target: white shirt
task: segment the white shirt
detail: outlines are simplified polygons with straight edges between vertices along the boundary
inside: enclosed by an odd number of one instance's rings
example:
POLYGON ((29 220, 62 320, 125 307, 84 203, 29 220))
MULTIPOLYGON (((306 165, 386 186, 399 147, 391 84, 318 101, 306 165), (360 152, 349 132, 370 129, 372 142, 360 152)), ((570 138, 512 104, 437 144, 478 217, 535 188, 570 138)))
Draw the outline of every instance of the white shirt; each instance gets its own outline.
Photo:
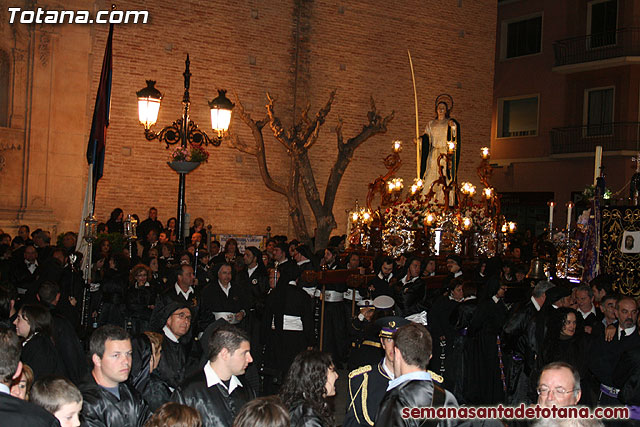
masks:
POLYGON ((540 311, 541 307, 540 306, 534 297, 532 295, 531 300, 532 302, 536 310, 536 311, 540 311))
POLYGON ((381 280, 386 280, 384 281, 389 282, 393 275, 393 273, 390 273, 388 277, 386 279, 384 276, 381 271, 380 273, 379 271, 378 276, 381 280))
POLYGON ((10 394, 10 388, 6 385, 2 383, 0 383, 0 393, 9 394, 10 394))
POLYGON ((25 263, 27 266, 27 267, 32 275, 38 266, 38 264, 37 260, 32 263, 31 263, 25 259, 25 263))
POLYGON ((175 335, 169 328, 169 327, 165 325, 163 328, 164 335, 170 340, 174 342, 175 343, 179 343, 179 339, 175 335))
POLYGON ((412 283, 418 279, 418 277, 414 277, 409 280, 407 280, 408 275, 407 277, 406 275, 403 279, 401 279, 402 284, 404 285, 412 283))
POLYGON ((252 268, 248 268, 247 272, 249 277, 255 272, 258 267, 257 263, 256 266, 252 268))
POLYGON ((386 363, 387 362, 386 355, 383 360, 382 365, 383 369, 385 372, 389 377, 392 381, 395 377, 395 375, 393 371, 389 370, 386 363))
POLYGON ((306 260, 303 260, 299 262, 297 262, 297 265, 300 266, 306 263, 308 263, 311 261, 308 259, 304 259, 306 260))
POLYGON ((578 312, 582 314, 584 320, 585 319, 592 313, 595 315, 596 315, 595 306, 592 304, 591 310, 588 312, 581 312, 583 311, 578 308, 578 312))
MULTIPOLYGON (((624 328, 625 336, 629 336, 635 332, 636 327, 635 325, 629 328, 625 329, 624 328)), ((619 326, 618 328, 618 339, 622 338, 621 337, 621 333, 623 329, 622 330, 619 326)))
POLYGON ((187 292, 183 292, 179 285, 176 282, 175 287, 176 292, 178 295, 182 295, 185 299, 189 299, 189 295, 194 292, 194 291, 193 287, 190 286, 187 292))
POLYGON ((228 283, 226 287, 222 285, 222 284, 219 280, 218 283, 220 287, 227 297, 229 296, 229 292, 231 287, 231 283, 228 283))
MULTIPOLYGON (((204 373, 206 378, 207 386, 209 388, 217 384, 221 384, 223 387, 227 388, 226 386, 219 377, 216 373, 211 366, 210 362, 207 362, 204 368, 204 373)), ((228 392, 230 394, 238 387, 242 387, 242 384, 235 375, 232 375, 230 381, 228 392)))
POLYGON ((461 276, 462 274, 463 276, 463 274, 462 270, 457 271, 459 272, 454 273, 454 278, 457 278, 461 276))

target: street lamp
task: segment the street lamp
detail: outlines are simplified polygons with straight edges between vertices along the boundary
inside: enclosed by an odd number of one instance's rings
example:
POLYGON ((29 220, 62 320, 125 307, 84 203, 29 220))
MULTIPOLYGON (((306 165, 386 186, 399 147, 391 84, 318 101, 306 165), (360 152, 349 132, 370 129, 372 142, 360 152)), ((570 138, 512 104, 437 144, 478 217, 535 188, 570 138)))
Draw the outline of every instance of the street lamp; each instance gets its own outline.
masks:
MULTIPOLYGON (((146 139, 150 141, 156 139, 166 144, 166 148, 179 143, 186 148, 188 144, 220 146, 224 133, 228 131, 234 104, 226 96, 226 90, 218 90, 218 96, 208 103, 211 111, 212 128, 216 133, 215 137, 210 137, 191 120, 189 115, 190 101, 189 87, 191 74, 189 70, 190 61, 188 53, 185 62, 184 81, 183 112, 182 117, 157 132, 150 129, 156 123, 162 98, 161 92, 155 88, 155 81, 147 80, 147 86, 136 93, 138 100, 139 121, 144 126, 146 139)), ((177 214, 177 234, 180 242, 183 242, 183 231, 185 227, 184 221, 185 177, 189 171, 173 169, 179 173, 178 205, 177 214)))

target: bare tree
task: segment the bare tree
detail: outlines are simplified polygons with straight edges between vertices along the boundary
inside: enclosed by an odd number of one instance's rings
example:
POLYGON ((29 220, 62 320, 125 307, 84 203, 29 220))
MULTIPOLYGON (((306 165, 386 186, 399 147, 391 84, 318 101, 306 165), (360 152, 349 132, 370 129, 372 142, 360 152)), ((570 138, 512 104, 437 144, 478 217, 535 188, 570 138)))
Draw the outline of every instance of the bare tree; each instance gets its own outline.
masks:
POLYGON ((336 93, 334 89, 326 103, 318 112, 312 121, 309 117, 309 104, 302 112, 300 119, 286 130, 274 110, 274 99, 267 93, 266 117, 256 122, 245 110, 237 95, 236 111, 245 124, 251 129, 254 140, 254 144, 244 143, 235 133, 231 137, 231 144, 234 148, 256 157, 263 181, 269 189, 287 197, 293 226, 299 240, 309 244, 311 238, 301 203, 299 187, 301 182, 306 199, 316 220, 315 239, 315 248, 326 247, 332 230, 337 227, 333 211, 335 197, 343 175, 352 159, 355 149, 374 135, 386 132, 388 123, 394 118, 394 112, 383 118, 378 112, 372 97, 370 110, 367 114, 368 122, 356 136, 345 140, 342 133, 343 123, 341 119, 335 129, 338 151, 337 157, 331 169, 326 186, 323 200, 318 188, 309 157, 309 150, 317 141, 320 129, 331 109, 336 93), (274 136, 286 149, 290 159, 287 184, 276 182, 270 175, 267 164, 264 140, 263 128, 268 124, 274 136))

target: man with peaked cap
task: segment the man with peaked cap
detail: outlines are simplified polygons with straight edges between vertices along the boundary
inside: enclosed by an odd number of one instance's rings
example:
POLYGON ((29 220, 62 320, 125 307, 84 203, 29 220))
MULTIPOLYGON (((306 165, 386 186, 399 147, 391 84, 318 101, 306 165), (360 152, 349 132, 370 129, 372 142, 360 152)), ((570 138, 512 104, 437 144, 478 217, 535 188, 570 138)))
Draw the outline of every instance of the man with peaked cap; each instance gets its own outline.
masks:
POLYGON ((393 334, 397 328, 410 322, 401 317, 392 316, 382 318, 374 323, 379 333, 375 343, 383 352, 384 356, 378 363, 365 365, 351 371, 348 376, 349 386, 349 396, 350 402, 348 406, 343 425, 344 427, 361 426, 373 426, 380 403, 386 391, 389 382, 394 378, 393 367, 393 334))
MULTIPOLYGON (((390 381, 394 379, 394 347, 393 335, 399 327, 412 323, 402 317, 390 316, 381 318, 375 322, 379 330, 379 344, 384 352, 384 357, 377 364, 365 365, 354 370, 348 374, 350 402, 348 406, 343 425, 347 427, 358 426, 373 426, 377 416, 379 408, 390 381)), ((433 380, 439 383, 443 382, 441 377, 429 371, 433 380)))
POLYGON ((352 349, 348 361, 348 369, 352 370, 365 365, 376 365, 384 354, 379 339, 381 325, 377 324, 376 319, 393 315, 393 309, 395 302, 390 296, 383 295, 371 300, 364 300, 358 303, 360 314, 352 320, 351 325, 352 349))

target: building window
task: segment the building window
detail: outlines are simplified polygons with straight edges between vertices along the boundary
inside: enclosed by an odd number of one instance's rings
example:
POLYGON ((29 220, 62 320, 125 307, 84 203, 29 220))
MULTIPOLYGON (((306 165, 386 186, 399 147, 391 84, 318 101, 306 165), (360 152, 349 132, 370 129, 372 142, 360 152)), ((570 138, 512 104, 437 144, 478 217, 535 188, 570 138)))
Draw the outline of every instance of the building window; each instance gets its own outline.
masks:
POLYGON ((613 131, 614 105, 614 87, 608 87, 606 88, 601 88, 587 89, 585 92, 585 114, 586 136, 594 136, 611 135, 613 131))
POLYGON ((588 8, 588 21, 589 47, 592 49, 616 44, 617 14, 617 0, 602 0, 589 3, 588 8))
POLYGON ((498 101, 498 138, 518 137, 527 136, 536 136, 538 127, 538 106, 539 96, 533 96, 516 98, 502 99, 498 101))
POLYGON ((511 58, 539 53, 541 52, 542 26, 542 15, 539 14, 535 16, 503 23, 502 28, 502 58, 511 58))

